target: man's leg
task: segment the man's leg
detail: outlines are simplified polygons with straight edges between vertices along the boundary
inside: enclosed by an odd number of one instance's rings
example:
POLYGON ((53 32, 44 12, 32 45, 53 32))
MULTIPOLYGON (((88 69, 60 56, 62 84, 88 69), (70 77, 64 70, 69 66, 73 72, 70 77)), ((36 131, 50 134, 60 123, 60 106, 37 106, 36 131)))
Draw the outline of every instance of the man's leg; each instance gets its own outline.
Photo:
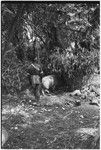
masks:
POLYGON ((32 87, 32 91, 35 97, 35 93, 36 85, 33 85, 32 87))
POLYGON ((40 100, 40 96, 41 86, 40 84, 36 84, 35 93, 35 97, 38 102, 40 100))

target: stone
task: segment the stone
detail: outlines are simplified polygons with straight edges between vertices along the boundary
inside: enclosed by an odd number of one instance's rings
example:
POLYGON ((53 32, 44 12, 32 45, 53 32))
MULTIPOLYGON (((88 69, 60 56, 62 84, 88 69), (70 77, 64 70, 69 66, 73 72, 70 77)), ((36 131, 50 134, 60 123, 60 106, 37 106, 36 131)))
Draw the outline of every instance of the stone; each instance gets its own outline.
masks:
POLYGON ((74 92, 70 93, 70 96, 81 96, 81 94, 80 90, 75 90, 74 92))
POLYGON ((4 127, 2 127, 2 146, 5 144, 8 138, 8 133, 4 127))

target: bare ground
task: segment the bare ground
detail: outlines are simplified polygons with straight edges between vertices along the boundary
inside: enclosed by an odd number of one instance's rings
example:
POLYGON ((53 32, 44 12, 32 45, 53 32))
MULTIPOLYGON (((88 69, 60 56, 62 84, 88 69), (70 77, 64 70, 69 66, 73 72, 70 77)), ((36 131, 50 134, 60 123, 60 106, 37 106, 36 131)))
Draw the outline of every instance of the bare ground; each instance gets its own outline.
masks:
POLYGON ((9 94, 7 95, 2 95, 2 126, 6 131, 4 137, 8 132, 8 137, 5 143, 2 148, 5 149, 62 149, 100 149, 100 113, 100 108, 98 104, 99 97, 100 81, 100 76, 95 74, 89 81, 86 87, 84 87, 83 96, 70 96, 70 93, 64 93, 58 92, 57 94, 45 96, 41 96, 40 102, 38 103, 35 102, 35 99, 28 89, 21 94, 13 96, 9 94), (92 84, 94 88, 89 90, 88 86, 92 86, 92 84), (75 102, 80 101, 80 104, 75 102))
POLYGON ((40 101, 38 104, 34 102, 34 97, 28 94, 26 94, 22 96, 12 96, 8 95, 6 96, 2 96, 2 126, 7 130, 9 138, 2 148, 7 149, 51 149, 79 149, 98 149, 100 148, 99 143, 100 139, 99 130, 99 120, 100 116, 99 111, 99 107, 95 105, 90 105, 89 103, 82 100, 80 106, 76 106, 75 103, 75 98, 69 96, 69 93, 62 93, 64 94, 53 95, 41 97, 40 101))

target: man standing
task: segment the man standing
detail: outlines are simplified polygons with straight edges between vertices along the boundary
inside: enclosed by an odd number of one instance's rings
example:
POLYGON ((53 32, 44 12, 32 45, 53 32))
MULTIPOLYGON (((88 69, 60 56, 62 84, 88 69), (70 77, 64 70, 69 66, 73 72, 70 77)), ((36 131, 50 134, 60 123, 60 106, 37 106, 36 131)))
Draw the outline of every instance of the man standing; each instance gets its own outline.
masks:
POLYGON ((40 39, 38 38, 36 38, 34 42, 35 50, 36 58, 35 58, 33 63, 29 66, 28 71, 29 69, 30 81, 30 82, 32 86, 34 95, 36 100, 39 101, 41 92, 41 84, 42 86, 41 81, 41 76, 43 72, 42 69, 40 60, 41 48, 40 43, 40 39))
POLYGON ((30 71, 28 71, 30 75, 30 81, 33 91, 35 98, 37 101, 37 103, 40 99, 41 89, 41 75, 43 72, 40 66, 41 65, 39 65, 36 63, 32 63, 29 68, 28 70, 30 71))

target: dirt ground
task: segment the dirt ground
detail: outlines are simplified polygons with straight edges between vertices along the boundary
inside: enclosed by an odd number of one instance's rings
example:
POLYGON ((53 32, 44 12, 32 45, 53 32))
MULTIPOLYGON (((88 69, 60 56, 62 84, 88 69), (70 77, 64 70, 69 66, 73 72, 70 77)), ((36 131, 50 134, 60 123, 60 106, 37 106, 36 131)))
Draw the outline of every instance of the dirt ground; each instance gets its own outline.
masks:
POLYGON ((64 93, 56 95, 41 96, 40 102, 39 103, 35 103, 33 95, 29 94, 27 89, 27 91, 23 94, 19 96, 3 95, 2 96, 2 125, 6 130, 8 134, 8 138, 2 148, 5 149, 100 149, 100 131, 99 127, 100 121, 100 110, 99 106, 94 104, 94 105, 89 104, 89 101, 85 101, 85 100, 74 97, 69 96, 69 93, 64 93), (80 101, 80 105, 75 105, 75 101, 79 99, 80 101))

